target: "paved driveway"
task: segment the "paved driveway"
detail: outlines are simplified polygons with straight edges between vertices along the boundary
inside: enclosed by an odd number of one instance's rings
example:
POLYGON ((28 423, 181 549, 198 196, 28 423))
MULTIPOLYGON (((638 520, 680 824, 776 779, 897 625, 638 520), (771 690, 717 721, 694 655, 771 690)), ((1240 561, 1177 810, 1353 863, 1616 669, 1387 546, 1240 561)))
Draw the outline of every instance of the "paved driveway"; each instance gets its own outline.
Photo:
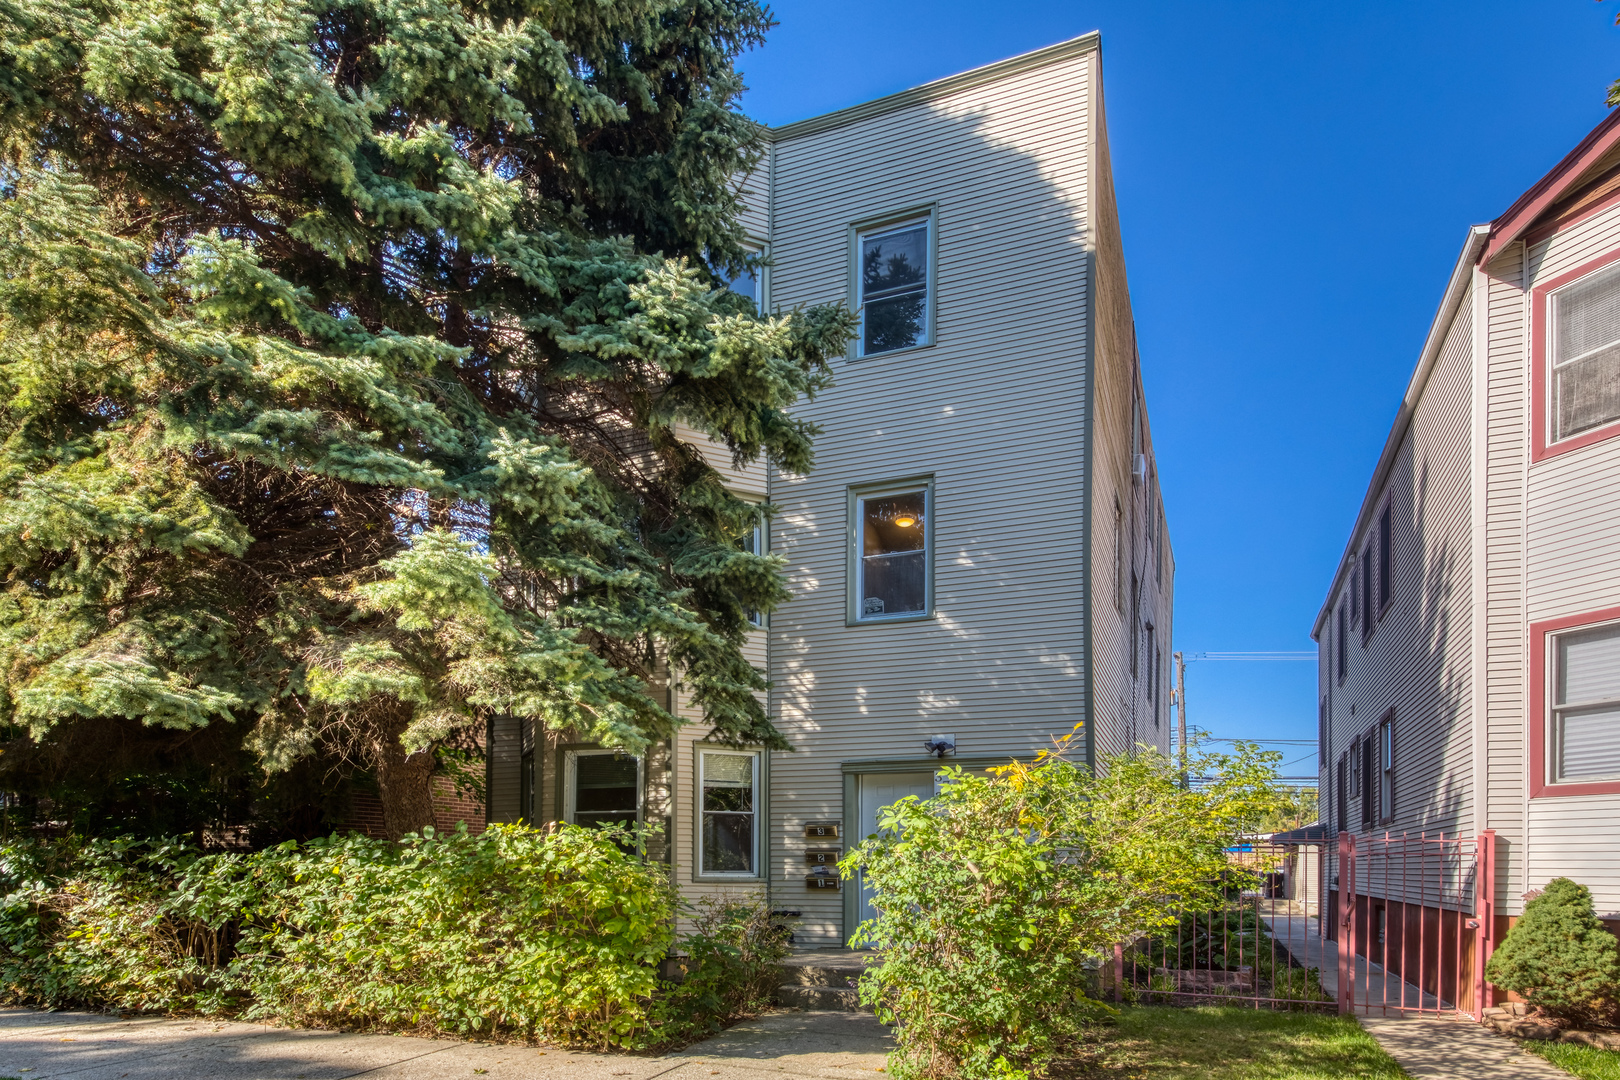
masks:
POLYGON ((362 1076, 376 1080, 418 1080, 486 1076, 493 1080, 525 1078, 654 1080, 741 1080, 792 1077, 836 1078, 876 1072, 889 1048, 889 1033, 868 1014, 824 1013, 779 1013, 746 1023, 673 1056, 641 1057, 403 1037, 294 1030, 242 1023, 119 1018, 87 1013, 50 1013, 0 1009, 0 1078, 72 1078, 76 1080, 202 1080, 333 1080, 362 1076))

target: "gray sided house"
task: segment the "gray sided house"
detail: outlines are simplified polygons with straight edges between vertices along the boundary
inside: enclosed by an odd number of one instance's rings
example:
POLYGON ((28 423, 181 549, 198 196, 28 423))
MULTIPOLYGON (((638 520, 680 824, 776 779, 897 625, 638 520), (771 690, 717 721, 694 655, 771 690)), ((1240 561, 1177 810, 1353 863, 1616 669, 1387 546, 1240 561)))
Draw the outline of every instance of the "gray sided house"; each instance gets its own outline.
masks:
POLYGON ((1496 834, 1494 940, 1522 910, 1524 894, 1564 875, 1592 888, 1600 915, 1620 917, 1620 544, 1620 113, 1615 113, 1495 221, 1470 229, 1313 632, 1319 648, 1322 805, 1332 833, 1496 834))
POLYGON ((573 742, 570 734, 496 724, 489 807, 491 820, 661 820, 669 840, 659 856, 688 897, 765 892, 773 908, 801 913, 793 925, 800 944, 841 944, 868 910, 860 887, 840 884, 830 864, 874 827, 878 808, 910 794, 931 795, 941 761, 979 769, 1031 754, 1086 722, 1077 757, 1093 763, 1140 743, 1169 750, 1168 667, 1173 569, 1141 383, 1109 164, 1096 33, 771 132, 766 160, 742 183, 750 203, 745 223, 767 264, 759 279, 734 282, 770 312, 841 300, 860 312, 860 337, 835 368, 836 385, 800 412, 821 426, 815 471, 806 477, 732 467, 723 448, 691 436, 739 494, 777 508, 752 542, 785 558, 793 601, 761 621, 749 649, 772 682, 768 706, 792 753, 714 746, 672 672, 672 702, 692 723, 643 761, 573 742))

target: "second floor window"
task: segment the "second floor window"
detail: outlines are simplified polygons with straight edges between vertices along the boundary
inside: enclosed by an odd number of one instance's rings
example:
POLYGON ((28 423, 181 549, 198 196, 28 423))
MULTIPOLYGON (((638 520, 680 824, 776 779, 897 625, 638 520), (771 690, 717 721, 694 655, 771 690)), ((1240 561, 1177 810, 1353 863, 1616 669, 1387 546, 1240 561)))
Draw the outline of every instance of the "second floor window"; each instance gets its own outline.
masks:
POLYGON ((1378 547, 1377 594, 1380 614, 1392 597, 1392 526, 1390 506, 1386 505, 1379 518, 1377 539, 1378 547))
POLYGON ((860 318, 859 355, 868 356, 929 344, 931 286, 930 249, 931 219, 925 218, 859 233, 857 245, 857 304, 860 318))
MULTIPOLYGON (((766 554, 764 526, 762 521, 756 521, 752 530, 744 534, 738 543, 739 548, 749 554, 758 555, 766 554)), ((761 627, 765 624, 762 613, 750 609, 747 616, 750 623, 757 627, 761 627)))
POLYGON ((1553 783, 1620 779, 1620 623, 1559 635, 1554 644, 1554 674, 1549 737, 1549 781, 1553 783))
POLYGON ((1620 419, 1620 264, 1587 276, 1553 293, 1549 299, 1549 384, 1552 437, 1555 442, 1620 419))
POLYGON ((927 614, 929 593, 929 488, 921 486, 912 489, 858 494, 855 500, 856 531, 855 574, 855 618, 859 621, 872 621, 927 614))

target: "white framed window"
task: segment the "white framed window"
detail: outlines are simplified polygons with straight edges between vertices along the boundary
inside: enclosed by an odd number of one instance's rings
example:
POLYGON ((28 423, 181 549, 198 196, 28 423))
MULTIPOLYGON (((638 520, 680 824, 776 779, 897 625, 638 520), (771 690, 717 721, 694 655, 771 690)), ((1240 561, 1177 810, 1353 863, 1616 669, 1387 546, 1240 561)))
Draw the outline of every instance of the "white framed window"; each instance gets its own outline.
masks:
POLYGON ((634 825, 641 820, 643 780, 641 759, 613 749, 583 749, 567 751, 564 756, 564 820, 573 824, 597 827, 614 824, 634 825))
MULTIPOLYGON (((749 554, 761 555, 766 553, 766 535, 762 518, 756 518, 753 528, 742 536, 738 542, 740 548, 749 554)), ((763 627, 765 619, 761 612, 750 610, 747 616, 750 623, 757 627, 763 627)))
POLYGON ((855 299, 858 315, 857 356, 868 357, 932 343, 933 241, 933 215, 923 214, 910 219, 873 228, 857 230, 855 238, 855 299))
MULTIPOLYGON (((751 301, 757 311, 763 311, 765 307, 765 268, 762 262, 753 262, 736 273, 722 269, 719 273, 728 290, 751 301)), ((763 255, 763 248, 750 247, 745 250, 750 257, 757 257, 763 255)))
POLYGON ((1563 783, 1620 779, 1620 622, 1556 634, 1551 643, 1553 672, 1547 744, 1549 783, 1563 783))
POLYGON ((932 484, 928 480, 876 489, 852 489, 853 534, 851 540, 852 622, 874 622, 927 616, 931 607, 931 546, 932 484))
POLYGON ((758 820, 761 756, 757 751, 711 750, 698 746, 698 869, 702 876, 758 877, 759 835, 758 820))
POLYGON ((1548 400, 1553 443, 1620 419, 1620 263, 1599 270, 1552 292, 1548 299, 1548 400))

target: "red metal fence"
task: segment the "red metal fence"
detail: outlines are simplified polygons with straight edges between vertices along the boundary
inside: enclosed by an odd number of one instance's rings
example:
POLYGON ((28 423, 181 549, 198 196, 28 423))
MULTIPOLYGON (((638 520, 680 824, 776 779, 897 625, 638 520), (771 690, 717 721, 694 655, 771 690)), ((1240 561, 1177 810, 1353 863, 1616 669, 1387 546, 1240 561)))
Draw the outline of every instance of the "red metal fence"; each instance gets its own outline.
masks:
POLYGON ((1477 1018, 1489 1002, 1483 967, 1494 949, 1495 833, 1489 830, 1474 837, 1419 833, 1356 835, 1340 833, 1328 904, 1335 913, 1331 934, 1337 945, 1336 997, 1340 1012, 1389 1013, 1461 1013, 1477 1018))
POLYGON ((1495 836, 1488 831, 1472 838, 1434 834, 1341 835, 1334 841, 1258 842, 1233 849, 1226 904, 1209 911, 1183 913, 1173 926, 1118 947, 1102 974, 1103 990, 1117 1000, 1187 1004, 1207 1002, 1362 1013, 1466 1014, 1477 1018, 1490 1001, 1482 972, 1494 946, 1495 836))

